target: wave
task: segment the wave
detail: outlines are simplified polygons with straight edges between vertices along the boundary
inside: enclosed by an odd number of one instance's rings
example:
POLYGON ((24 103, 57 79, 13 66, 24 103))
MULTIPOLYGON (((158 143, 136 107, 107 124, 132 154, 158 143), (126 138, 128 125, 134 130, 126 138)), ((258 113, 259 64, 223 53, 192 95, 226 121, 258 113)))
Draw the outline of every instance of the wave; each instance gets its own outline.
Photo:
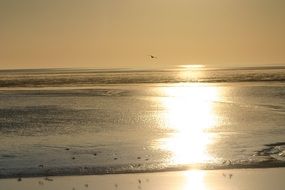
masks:
POLYGON ((179 69, 167 70, 143 70, 139 71, 125 70, 106 71, 90 70, 63 70, 25 71, 1 71, 0 82, 0 87, 70 87, 102 85, 115 84, 130 84, 153 83, 178 83, 201 82, 213 83, 228 82, 285 82, 285 68, 282 68, 276 69, 259 69, 255 68, 247 69, 214 69, 210 70, 206 69, 196 70, 179 69))
MULTIPOLYGON (((33 167, 25 168, 27 167, 7 168, 2 168, 0 171, 0 178, 23 177, 55 176, 87 175, 97 175, 114 174, 137 173, 163 172, 170 171, 179 171, 193 169, 211 170, 224 169, 234 169, 257 168, 268 168, 285 167, 285 142, 279 142, 275 143, 263 145, 266 147, 255 153, 252 158, 250 158, 243 160, 222 160, 212 163, 180 164, 171 164, 162 162, 158 162, 142 161, 139 163, 119 164, 115 164, 103 166, 102 165, 98 166, 82 164, 77 166, 73 165, 66 166, 50 167, 46 165, 41 165, 33 167)), ((9 158, 13 155, 4 154, 0 154, 0 158, 9 158)))
POLYGON ((208 170, 229 169, 245 169, 270 168, 285 167, 285 162, 275 161, 265 161, 263 162, 257 162, 239 163, 227 165, 211 164, 204 164, 186 165, 166 166, 162 164, 132 164, 124 165, 102 166, 81 166, 59 167, 45 167, 45 166, 29 168, 18 168, 0 169, 0 178, 30 177, 53 176, 62 176, 85 175, 97 175, 116 174, 139 173, 167 172, 172 171, 182 171, 194 169, 208 170))

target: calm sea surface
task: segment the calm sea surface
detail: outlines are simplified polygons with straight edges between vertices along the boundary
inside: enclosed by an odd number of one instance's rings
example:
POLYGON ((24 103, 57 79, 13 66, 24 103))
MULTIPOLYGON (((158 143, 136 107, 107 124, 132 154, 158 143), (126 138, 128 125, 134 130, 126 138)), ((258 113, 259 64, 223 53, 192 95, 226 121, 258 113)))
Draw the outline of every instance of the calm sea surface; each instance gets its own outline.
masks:
POLYGON ((176 69, 162 70, 58 70, 54 69, 46 70, 18 70, 0 71, 0 177, 23 176, 68 175, 116 173, 174 170, 193 168, 213 169, 218 168, 235 168, 278 167, 285 166, 285 67, 277 67, 222 69, 214 69, 185 67, 176 69))

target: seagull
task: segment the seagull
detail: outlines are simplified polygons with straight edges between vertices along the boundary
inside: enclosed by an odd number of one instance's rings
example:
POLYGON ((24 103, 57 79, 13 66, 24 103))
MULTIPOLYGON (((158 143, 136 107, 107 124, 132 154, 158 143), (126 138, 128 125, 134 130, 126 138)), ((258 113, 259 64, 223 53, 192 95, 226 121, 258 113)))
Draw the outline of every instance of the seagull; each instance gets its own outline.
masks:
POLYGON ((157 57, 152 55, 147 55, 151 57, 149 58, 156 59, 157 59, 157 57))

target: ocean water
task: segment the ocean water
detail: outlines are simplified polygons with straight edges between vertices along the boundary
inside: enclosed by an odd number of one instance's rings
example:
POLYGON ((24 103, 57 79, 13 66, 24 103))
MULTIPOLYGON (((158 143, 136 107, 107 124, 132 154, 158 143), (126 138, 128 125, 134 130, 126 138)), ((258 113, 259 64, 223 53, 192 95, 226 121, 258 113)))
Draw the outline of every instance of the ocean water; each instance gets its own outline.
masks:
POLYGON ((285 67, 279 67, 229 68, 207 68, 185 67, 161 70, 124 70, 66 69, 12 70, 0 71, 0 178, 22 176, 71 175, 162 171, 195 168, 207 169, 234 168, 285 167, 285 67))

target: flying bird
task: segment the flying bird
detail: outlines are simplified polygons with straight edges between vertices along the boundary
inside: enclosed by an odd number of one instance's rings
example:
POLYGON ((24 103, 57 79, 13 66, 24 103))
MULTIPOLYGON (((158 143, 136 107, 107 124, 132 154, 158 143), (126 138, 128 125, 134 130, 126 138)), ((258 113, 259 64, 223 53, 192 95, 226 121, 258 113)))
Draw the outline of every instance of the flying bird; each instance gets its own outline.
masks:
POLYGON ((151 57, 149 58, 156 59, 157 59, 157 57, 153 55, 147 55, 151 57))

